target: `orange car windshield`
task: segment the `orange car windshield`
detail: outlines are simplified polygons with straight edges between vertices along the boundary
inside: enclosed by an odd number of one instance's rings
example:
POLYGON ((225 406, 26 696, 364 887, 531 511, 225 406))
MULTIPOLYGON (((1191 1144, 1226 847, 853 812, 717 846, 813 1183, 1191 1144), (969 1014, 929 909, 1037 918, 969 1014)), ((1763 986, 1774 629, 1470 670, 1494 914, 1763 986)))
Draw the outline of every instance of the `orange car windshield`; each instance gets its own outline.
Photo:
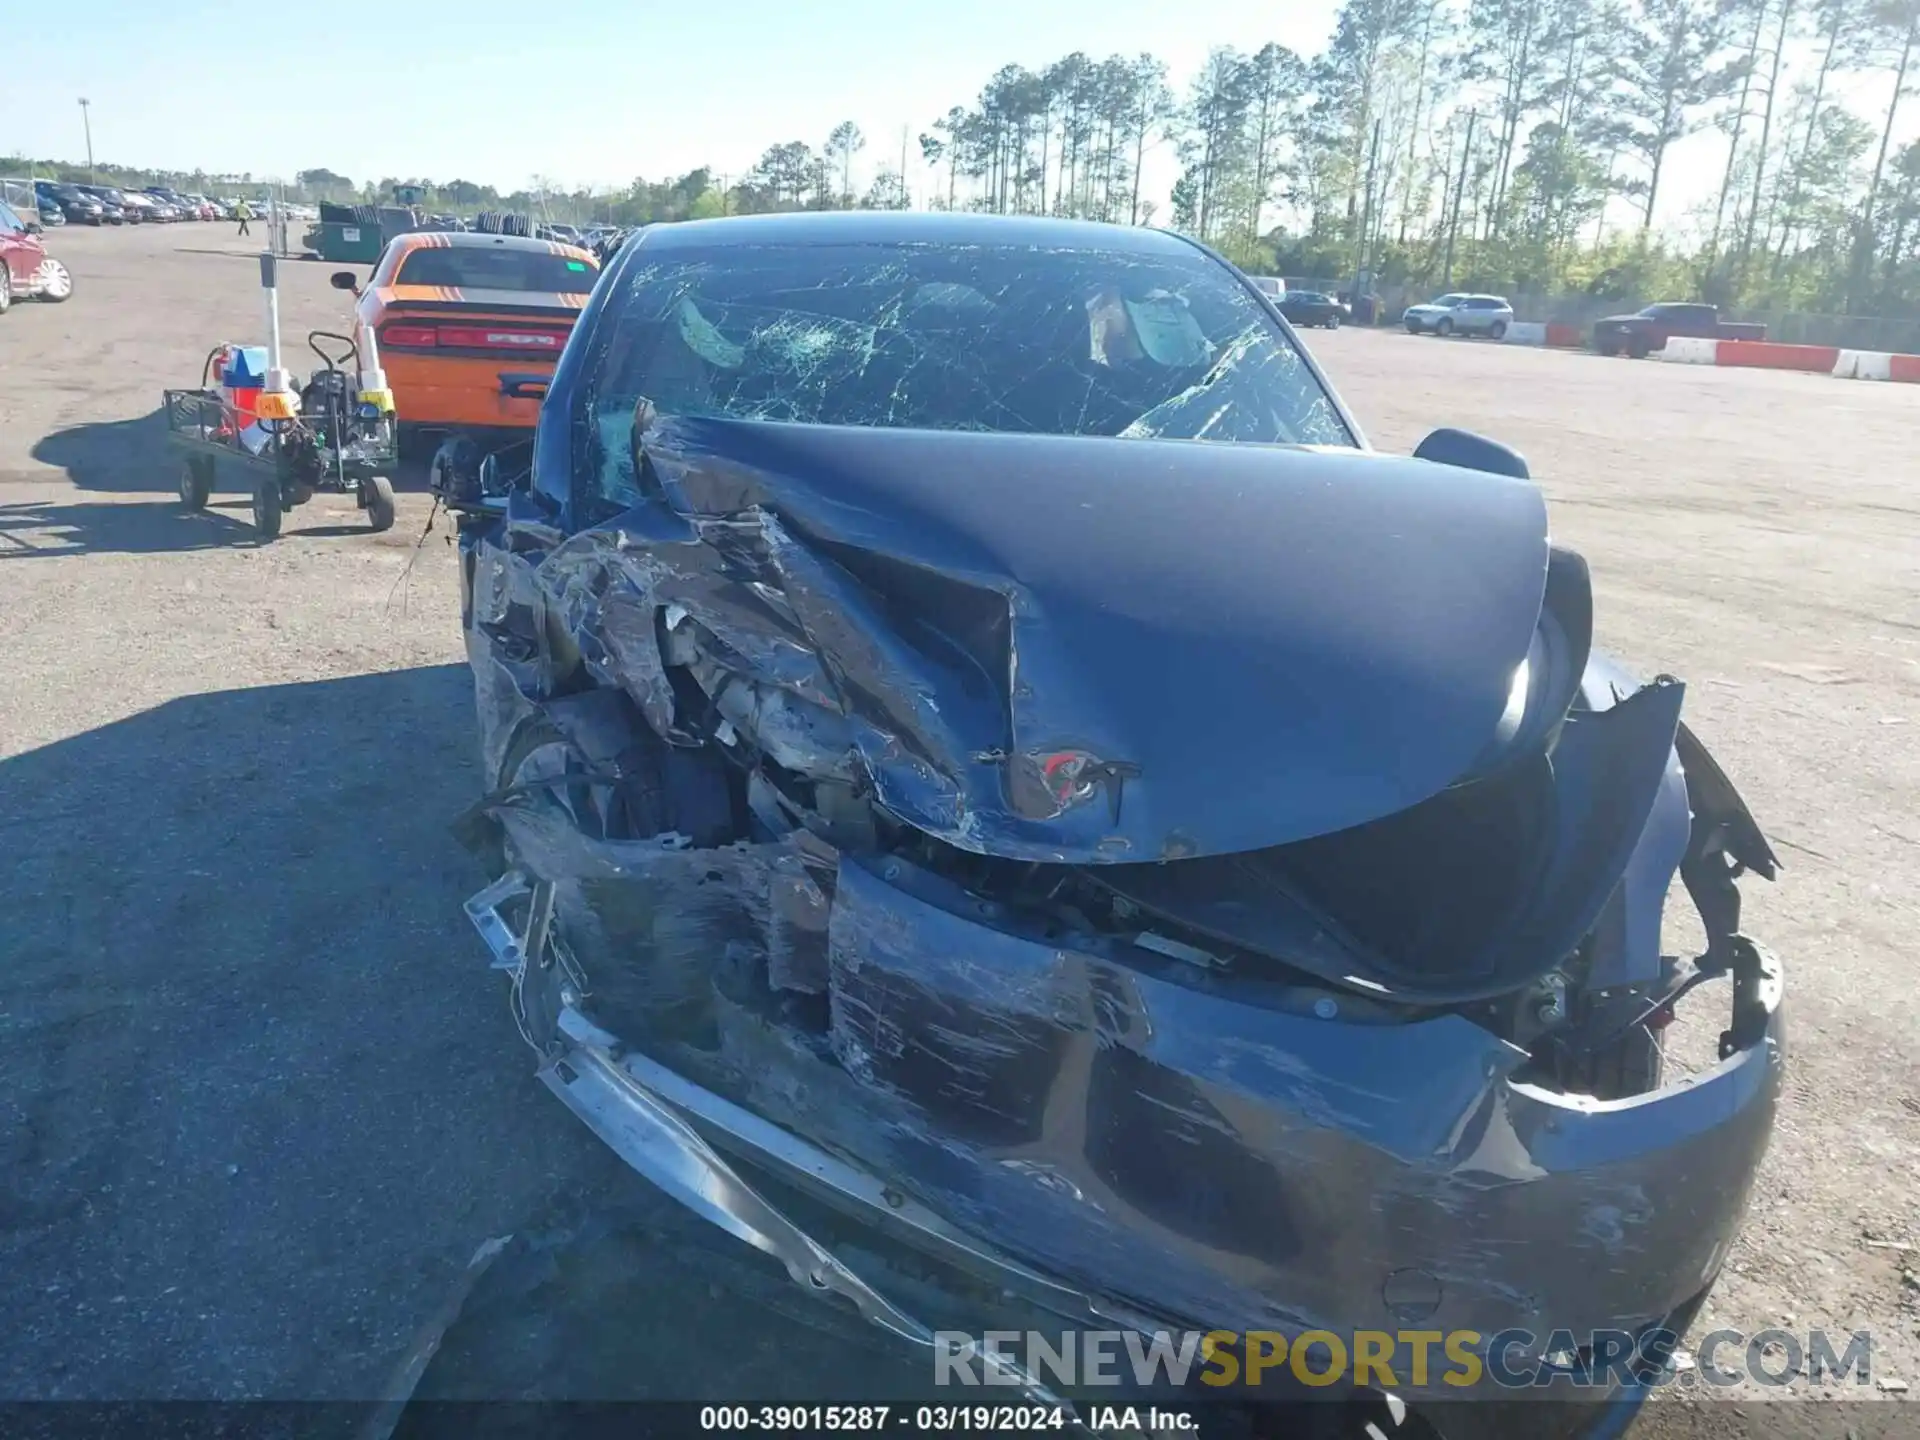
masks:
POLYGON ((588 261, 551 252, 488 246, 455 246, 417 249, 402 262, 394 283, 401 285, 554 293, 586 293, 592 290, 597 272, 588 261))

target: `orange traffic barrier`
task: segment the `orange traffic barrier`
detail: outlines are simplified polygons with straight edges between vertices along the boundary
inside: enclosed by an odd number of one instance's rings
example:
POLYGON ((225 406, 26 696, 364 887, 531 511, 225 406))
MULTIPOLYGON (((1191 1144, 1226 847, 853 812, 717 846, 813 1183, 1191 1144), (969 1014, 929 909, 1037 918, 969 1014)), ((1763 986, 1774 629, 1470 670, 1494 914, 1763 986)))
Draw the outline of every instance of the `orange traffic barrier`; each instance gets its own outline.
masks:
POLYGON ((1894 354, 1889 357, 1889 379, 1897 382, 1920 383, 1920 355, 1894 354))
POLYGON ((1549 347, 1558 348, 1584 348, 1586 341, 1585 333, 1580 326, 1561 323, 1548 323, 1545 328, 1544 344, 1549 347))
POLYGON ((1799 371, 1832 374, 1839 357, 1838 347, 1801 345, 1762 341, 1723 340, 1718 343, 1716 362, 1721 367, 1731 366, 1799 371))

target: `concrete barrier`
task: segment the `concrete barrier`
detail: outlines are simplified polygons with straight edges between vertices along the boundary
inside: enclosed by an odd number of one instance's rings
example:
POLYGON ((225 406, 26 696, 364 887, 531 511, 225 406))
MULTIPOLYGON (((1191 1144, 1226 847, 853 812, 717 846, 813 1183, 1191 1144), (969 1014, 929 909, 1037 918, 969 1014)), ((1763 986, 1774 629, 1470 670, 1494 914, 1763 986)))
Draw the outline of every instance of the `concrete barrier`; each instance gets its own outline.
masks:
POLYGON ((1672 363, 1714 365, 1721 363, 1718 357, 1721 346, 1726 343, 1718 340, 1693 337, 1670 337, 1662 349, 1653 353, 1653 358, 1672 363))
POLYGON ((1891 355, 1883 352, 1872 352, 1842 349, 1839 353, 1832 374, 1837 378, 1860 379, 1887 381, 1891 379, 1891 355))
MULTIPOLYGON (((1823 373, 1838 378, 1875 380, 1920 384, 1920 356, 1761 341, 1711 339, 1695 337, 1671 337, 1663 349, 1653 352, 1651 358, 1671 363, 1823 373)), ((1565 324, 1513 321, 1501 339, 1507 344, 1555 348, 1585 348, 1585 336, 1579 327, 1565 324)))
POLYGON ((1722 340, 1716 342, 1717 348, 1714 363, 1723 367, 1757 368, 1831 374, 1837 367, 1840 351, 1835 347, 1788 344, 1768 341, 1722 340))

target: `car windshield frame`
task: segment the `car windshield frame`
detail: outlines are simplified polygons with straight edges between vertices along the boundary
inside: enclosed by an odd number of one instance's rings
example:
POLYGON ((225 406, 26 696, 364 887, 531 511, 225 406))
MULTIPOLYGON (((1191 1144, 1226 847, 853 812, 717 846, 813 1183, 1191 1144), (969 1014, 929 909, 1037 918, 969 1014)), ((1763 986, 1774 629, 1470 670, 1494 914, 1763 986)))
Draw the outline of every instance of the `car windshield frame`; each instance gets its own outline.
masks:
POLYGON ((609 276, 568 403, 568 487, 575 502, 602 511, 635 503, 641 496, 628 445, 633 407, 644 396, 659 414, 856 428, 1177 440, 1209 444, 1325 445, 1364 450, 1365 442, 1310 357, 1252 284, 1205 250, 1139 253, 1119 245, 844 240, 829 242, 640 246, 609 276), (1100 387, 1111 378, 1140 401, 1136 410, 1100 387), (1084 430, 1047 422, 1069 415, 1075 402, 1084 430), (980 341, 1012 335, 998 350, 980 341))

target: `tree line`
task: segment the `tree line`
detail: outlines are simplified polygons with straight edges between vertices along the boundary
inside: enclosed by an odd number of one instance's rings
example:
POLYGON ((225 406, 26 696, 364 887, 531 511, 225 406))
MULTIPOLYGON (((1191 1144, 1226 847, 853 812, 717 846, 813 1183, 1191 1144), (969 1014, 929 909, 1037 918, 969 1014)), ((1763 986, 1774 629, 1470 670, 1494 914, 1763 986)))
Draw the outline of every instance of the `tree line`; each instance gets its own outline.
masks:
POLYGON ((1895 144, 1920 82, 1920 0, 1346 0, 1324 50, 1307 58, 1280 44, 1216 49, 1178 94, 1155 58, 1069 56, 1037 72, 1010 65, 991 77, 972 106, 952 109, 920 136, 924 158, 945 170, 929 204, 1172 224, 1217 246, 1241 263, 1278 273, 1519 291, 1695 295, 1726 305, 1920 315, 1920 141, 1895 144), (1657 231, 1674 145, 1709 128, 1723 134, 1726 159, 1716 184, 1684 207, 1698 241, 1682 250, 1657 231), (1138 191, 1146 150, 1173 145, 1179 166, 1165 218, 1138 191), (1887 99, 1884 112, 1857 114, 1842 95, 1863 88, 1887 99))
MULTIPOLYGON (((847 207, 960 209, 1174 225, 1260 272, 1536 293, 1691 296, 1745 308, 1920 315, 1920 141, 1895 143, 1920 85, 1920 0, 1347 0, 1321 53, 1306 57, 1279 43, 1219 48, 1178 88, 1156 56, 1071 54, 1037 70, 1010 64, 993 73, 971 104, 950 107, 855 181, 869 139, 849 120, 819 139, 774 143, 740 176, 700 170, 607 193, 542 182, 508 193, 462 179, 430 185, 432 204, 461 211, 500 209, 624 225, 770 210, 847 207), (1675 144, 1708 129, 1724 137, 1725 164, 1710 191, 1688 197, 1685 247, 1657 229, 1675 144), (1142 193, 1142 175, 1165 149, 1178 170, 1168 198, 1142 193), (1848 94, 1884 96, 1885 112, 1858 113, 1848 94), (919 158, 919 193, 910 193, 904 170, 919 158)), ((307 198, 370 199, 390 196, 395 176, 361 185, 327 170, 295 177, 307 198)), ((145 183, 221 182, 198 173, 145 183)))

